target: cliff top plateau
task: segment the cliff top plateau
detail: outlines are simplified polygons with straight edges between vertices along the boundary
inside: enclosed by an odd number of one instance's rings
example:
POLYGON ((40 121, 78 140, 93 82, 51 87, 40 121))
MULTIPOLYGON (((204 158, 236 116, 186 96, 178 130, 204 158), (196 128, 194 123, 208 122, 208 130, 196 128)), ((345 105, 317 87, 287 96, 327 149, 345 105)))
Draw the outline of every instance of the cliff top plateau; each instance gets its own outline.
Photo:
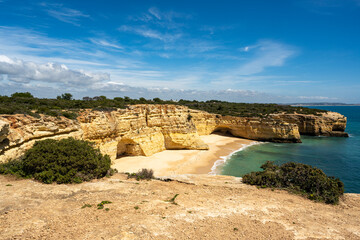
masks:
POLYGON ((0 239, 168 239, 360 239, 360 196, 356 194, 345 194, 338 205, 330 205, 314 202, 281 190, 261 189, 241 183, 239 178, 226 176, 188 175, 169 176, 173 181, 164 182, 159 180, 143 181, 138 182, 121 174, 116 174, 112 177, 74 185, 46 185, 30 180, 16 180, 7 176, 0 176, 0 239), (109 201, 102 210, 97 207, 102 201, 109 201))

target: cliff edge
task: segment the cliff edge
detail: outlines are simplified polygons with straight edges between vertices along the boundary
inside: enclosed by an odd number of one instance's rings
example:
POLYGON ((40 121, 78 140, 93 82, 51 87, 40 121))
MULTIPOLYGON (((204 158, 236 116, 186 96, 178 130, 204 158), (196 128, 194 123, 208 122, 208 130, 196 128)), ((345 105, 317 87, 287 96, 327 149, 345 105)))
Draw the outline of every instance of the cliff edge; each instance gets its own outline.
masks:
POLYGON ((338 205, 329 205, 315 202, 281 190, 261 189, 241 183, 241 179, 228 176, 194 175, 184 175, 168 176, 173 181, 139 181, 127 179, 126 175, 118 174, 111 177, 80 184, 65 185, 51 184, 43 184, 29 179, 15 180, 7 176, 0 176, 0 184, 3 188, 0 192, 0 239, 148 239, 289 239, 360 239, 360 194, 345 194, 338 205), (104 209, 97 209, 97 203, 110 200, 111 204, 106 204, 104 209), (170 201, 177 194, 174 204, 170 201))
POLYGON ((199 135, 208 135, 214 132, 227 132, 234 136, 253 140, 279 142, 301 142, 300 134, 336 136, 345 136, 346 118, 340 114, 330 112, 320 116, 296 114, 277 114, 267 118, 223 116, 202 111, 189 109, 188 107, 176 105, 153 105, 142 104, 129 106, 125 109, 119 109, 115 111, 97 111, 88 109, 80 111, 77 119, 73 120, 62 117, 54 117, 42 115, 39 119, 28 115, 17 114, 13 115, 0 115, 0 163, 19 157, 37 141, 49 138, 58 139, 70 137, 93 141, 103 153, 108 154, 113 160, 122 155, 137 155, 148 156, 166 149, 208 149, 207 145, 200 139, 199 135))

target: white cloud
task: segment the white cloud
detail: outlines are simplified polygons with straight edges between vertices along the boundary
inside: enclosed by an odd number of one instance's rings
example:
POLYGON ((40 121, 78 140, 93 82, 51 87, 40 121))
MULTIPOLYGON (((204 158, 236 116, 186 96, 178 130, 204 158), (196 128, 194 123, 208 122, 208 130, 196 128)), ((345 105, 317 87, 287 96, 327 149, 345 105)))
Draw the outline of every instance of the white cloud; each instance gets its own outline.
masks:
POLYGON ((107 37, 99 38, 99 37, 81 40, 77 40, 56 38, 51 38, 41 33, 27 29, 15 27, 6 27, 0 26, 0 54, 4 54, 8 56, 14 57, 28 61, 41 62, 49 62, 66 63, 71 67, 89 69, 98 69, 106 67, 116 68, 121 65, 122 68, 136 68, 143 67, 145 63, 136 59, 137 55, 134 54, 127 49, 114 41, 109 41, 107 37))
POLYGON ((40 64, 32 62, 19 60, 17 59, 12 59, 4 55, 0 55, 0 74, 7 75, 7 80, 12 82, 29 83, 33 81, 39 82, 52 83, 59 84, 67 86, 88 86, 101 81, 106 81, 110 80, 110 75, 103 73, 94 73, 88 72, 81 70, 72 70, 62 64, 61 65, 52 63, 40 64))
POLYGON ((81 11, 74 9, 64 7, 63 4, 62 4, 41 3, 40 5, 44 7, 46 12, 51 16, 59 20, 60 21, 72 24, 76 26, 80 26, 79 22, 81 18, 89 18, 90 16, 81 12, 81 11))
POLYGON ((118 30, 126 32, 131 32, 144 37, 148 38, 157 39, 162 41, 167 42, 173 41, 180 38, 183 35, 180 33, 161 33, 160 31, 148 28, 143 26, 139 27, 130 26, 126 25, 124 25, 119 28, 118 29, 118 30))
POLYGON ((109 47, 119 49, 124 49, 123 47, 115 43, 106 41, 107 40, 99 39, 90 39, 90 41, 98 45, 104 46, 105 47, 109 47))
POLYGON ((296 52, 294 48, 283 44, 268 40, 262 40, 257 45, 253 46, 245 47, 244 51, 247 51, 252 48, 254 49, 255 53, 254 57, 248 62, 241 66, 237 71, 237 75, 250 75, 259 73, 263 71, 269 67, 276 67, 283 66, 288 58, 294 55, 296 52))
POLYGON ((334 100, 338 98, 332 98, 324 96, 301 96, 297 97, 300 99, 313 100, 334 100))
POLYGON ((159 20, 161 20, 162 19, 160 11, 156 8, 154 7, 153 7, 148 10, 150 14, 157 18, 159 20))
POLYGON ((162 72, 152 71, 136 71, 116 70, 114 74, 121 77, 112 79, 109 74, 103 73, 95 73, 81 70, 71 69, 62 64, 47 63, 43 64, 11 58, 4 55, 0 55, 0 94, 5 94, 9 95, 16 91, 29 91, 40 97, 53 97, 64 92, 70 92, 79 98, 86 96, 105 95, 109 97, 126 96, 137 98, 141 97, 150 98, 159 97, 163 99, 174 99, 172 100, 187 99, 205 100, 216 99, 235 102, 280 102, 284 103, 315 100, 322 101, 334 99, 324 96, 279 96, 262 92, 231 88, 224 90, 196 90, 189 88, 190 85, 200 81, 202 76, 191 75, 187 76, 178 76, 171 80, 161 81, 155 79, 162 79, 165 77, 162 72), (138 86, 130 86, 124 82, 131 80, 138 86))
POLYGON ((148 9, 148 11, 144 13, 137 16, 132 16, 128 18, 131 20, 137 22, 141 22, 143 23, 156 25, 164 28, 171 29, 175 29, 183 26, 184 24, 184 20, 187 20, 192 18, 192 16, 188 14, 181 13, 172 11, 161 11, 157 8, 156 7, 152 7, 148 9), (176 19, 180 19, 181 21, 177 22, 176 19))
POLYGON ((249 50, 253 47, 249 46, 247 46, 240 48, 240 51, 243 52, 249 52, 249 50))

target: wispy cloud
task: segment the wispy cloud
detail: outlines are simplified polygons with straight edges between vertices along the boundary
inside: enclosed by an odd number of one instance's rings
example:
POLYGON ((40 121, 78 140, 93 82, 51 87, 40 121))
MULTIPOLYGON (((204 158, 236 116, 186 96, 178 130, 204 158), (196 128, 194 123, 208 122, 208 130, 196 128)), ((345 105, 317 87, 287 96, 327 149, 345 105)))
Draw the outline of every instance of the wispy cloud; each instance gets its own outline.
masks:
POLYGON ((162 15, 161 13, 157 8, 153 7, 148 10, 150 14, 156 18, 156 19, 161 20, 162 18, 163 13, 162 15))
POLYGON ((27 29, 14 27, 4 27, 0 26, 0 52, 9 56, 16 57, 27 61, 44 62, 52 62, 65 63, 75 67, 87 68, 92 69, 96 66, 111 66, 115 68, 119 65, 123 68, 133 68, 142 66, 145 64, 132 56, 124 55, 125 48, 123 49, 121 45, 114 41, 107 40, 106 36, 102 38, 96 37, 89 39, 78 40, 51 38, 39 32, 27 29))
POLYGON ((132 33, 149 39, 155 40, 159 40, 165 43, 172 42, 181 39, 184 35, 183 28, 186 23, 186 20, 190 18, 190 15, 188 15, 172 11, 162 11, 155 7, 151 7, 144 13, 137 15, 129 17, 130 23, 123 25, 118 28, 119 31, 132 33))
POLYGON ((337 98, 328 97, 324 96, 301 96, 297 97, 298 99, 311 100, 336 100, 337 98))
MULTIPOLYGON (((10 94, 16 91, 31 91, 36 95, 42 97, 53 97, 65 91, 73 93, 76 97, 80 98, 84 96, 105 95, 109 97, 122 96, 153 98, 158 97, 165 99, 189 99, 204 100, 217 99, 229 101, 246 102, 282 102, 284 103, 304 101, 325 101, 335 99, 325 96, 280 96, 257 91, 253 91, 234 88, 229 88, 225 90, 208 90, 184 89, 195 82, 201 80, 203 76, 191 75, 185 76, 182 74, 176 76, 171 80, 155 80, 169 77, 162 72, 141 70, 139 71, 123 70, 117 69, 112 77, 106 73, 86 71, 77 69, 70 69, 65 64, 45 63, 40 63, 13 58, 4 55, 0 55, 0 94, 10 94), (117 79, 136 81, 138 86, 132 86, 121 81, 116 80, 118 76, 122 76, 117 79), (159 85, 164 87, 154 87, 159 85)), ((257 78, 255 76, 247 78, 257 78)))
POLYGON ((118 28, 119 31, 127 32, 131 32, 142 36, 147 38, 156 39, 166 42, 173 41, 180 38, 183 35, 180 33, 161 33, 160 31, 148 28, 149 27, 142 26, 138 27, 132 26, 124 25, 118 28))
POLYGON ((100 45, 104 47, 109 47, 121 50, 125 48, 116 43, 107 41, 108 40, 98 39, 92 39, 94 38, 90 39, 90 41, 98 45, 100 45))
MULTIPOLYGON (((63 63, 70 69, 82 69, 86 72, 101 72, 111 76, 108 80, 104 79, 96 84, 111 81, 136 86, 147 86, 170 87, 178 89, 222 89, 226 86, 235 89, 239 86, 238 83, 252 81, 264 81, 273 82, 281 79, 281 76, 267 76, 263 72, 261 77, 257 74, 265 71, 268 66, 283 66, 293 51, 292 47, 268 40, 249 46, 249 52, 229 52, 223 46, 207 40, 190 38, 183 38, 158 44, 158 42, 149 43, 145 46, 128 46, 124 47, 115 40, 106 36, 89 38, 81 40, 70 40, 50 38, 41 33, 20 28, 6 27, 0 27, 0 51, 12 59, 20 59, 25 63, 31 62, 44 66, 48 63, 54 63, 53 69, 60 69, 63 63), (163 58, 179 58, 188 59, 190 64, 170 69, 145 60, 150 56, 152 60, 155 54, 163 58), (213 59, 222 59, 222 61, 213 61, 213 59), (197 59, 202 59, 200 63, 197 59)), ((27 74, 18 77, 18 81, 26 82, 26 78, 35 79, 31 72, 27 67, 27 74)), ((11 80, 16 81, 15 75, 10 77, 11 80)), ((41 80, 31 80, 39 82, 41 80)))
POLYGON ((135 22, 139 22, 143 24, 151 24, 159 26, 165 28, 169 29, 173 29, 178 28, 184 26, 184 20, 188 20, 192 18, 191 14, 186 14, 173 11, 162 11, 155 7, 150 7, 148 11, 139 15, 129 17, 129 19, 135 22), (182 21, 177 21, 177 19, 181 20, 182 21))
POLYGON ((65 7, 61 4, 47 3, 44 2, 40 4, 44 9, 47 13, 49 15, 55 18, 60 21, 72 24, 76 26, 80 26, 80 22, 81 18, 89 18, 90 16, 78 10, 65 7))
POLYGON ((269 67, 279 67, 284 65, 287 59, 296 54, 296 50, 292 47, 284 44, 268 40, 264 40, 253 46, 245 47, 244 51, 248 52, 251 48, 252 52, 254 51, 254 55, 250 61, 244 64, 237 70, 237 74, 242 75, 249 75, 256 74, 262 72, 269 67))

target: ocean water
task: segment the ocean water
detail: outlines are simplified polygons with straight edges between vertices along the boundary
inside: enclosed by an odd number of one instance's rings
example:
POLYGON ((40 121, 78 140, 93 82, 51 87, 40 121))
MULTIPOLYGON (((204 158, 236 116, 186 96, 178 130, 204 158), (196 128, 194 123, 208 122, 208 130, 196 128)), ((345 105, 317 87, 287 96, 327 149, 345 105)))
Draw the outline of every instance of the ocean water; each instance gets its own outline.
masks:
POLYGON ((240 177, 252 171, 261 171, 260 166, 267 161, 273 161, 278 164, 282 164, 290 161, 308 164, 322 169, 327 175, 337 177, 345 183, 345 192, 352 193, 360 193, 360 106, 319 106, 314 108, 323 109, 341 113, 346 116, 348 120, 346 131, 350 134, 350 138, 322 137, 318 137, 302 136, 302 144, 284 143, 264 143, 243 148, 239 151, 235 152, 226 159, 225 163, 213 170, 219 174, 236 176, 240 177))

